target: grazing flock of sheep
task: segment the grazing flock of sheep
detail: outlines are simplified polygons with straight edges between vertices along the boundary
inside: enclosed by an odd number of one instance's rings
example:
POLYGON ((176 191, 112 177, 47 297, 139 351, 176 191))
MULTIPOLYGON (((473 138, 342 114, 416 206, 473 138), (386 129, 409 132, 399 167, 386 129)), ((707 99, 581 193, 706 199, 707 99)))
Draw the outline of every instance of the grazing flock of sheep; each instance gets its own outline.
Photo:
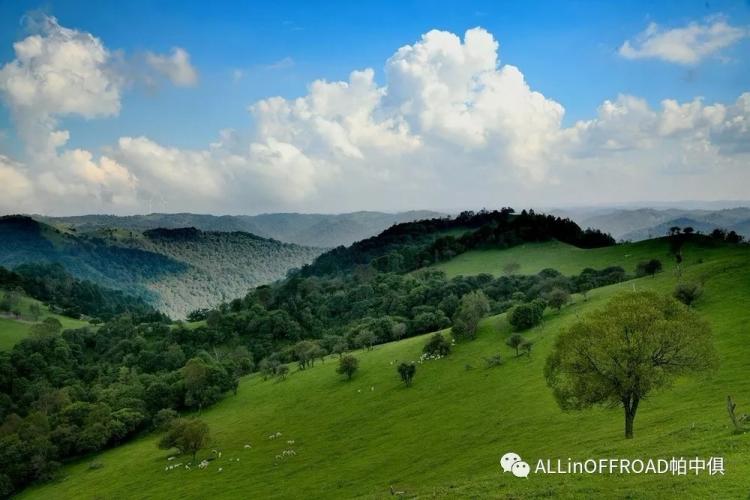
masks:
MULTIPOLYGON (((197 468, 201 470, 207 470, 211 462, 222 459, 222 450, 213 449, 208 457, 203 459, 197 464, 197 468)), ((295 445, 295 440, 287 440, 286 443, 289 447, 281 451, 281 453, 276 455, 274 465, 278 465, 280 461, 287 457, 297 456, 296 451, 291 446, 295 445)), ((175 470, 182 469, 189 471, 192 470, 192 462, 184 464, 181 462, 166 465, 164 469, 167 472, 175 470)), ((281 432, 276 432, 267 437, 268 440, 274 440, 283 436, 281 432)), ((225 459, 229 462, 240 462, 240 457, 232 457, 225 459)), ((250 442, 243 445, 243 450, 249 450, 253 448, 250 442)), ((178 456, 169 456, 166 461, 171 462, 175 460, 178 456)), ((223 472, 223 467, 217 467, 217 473, 223 472)))

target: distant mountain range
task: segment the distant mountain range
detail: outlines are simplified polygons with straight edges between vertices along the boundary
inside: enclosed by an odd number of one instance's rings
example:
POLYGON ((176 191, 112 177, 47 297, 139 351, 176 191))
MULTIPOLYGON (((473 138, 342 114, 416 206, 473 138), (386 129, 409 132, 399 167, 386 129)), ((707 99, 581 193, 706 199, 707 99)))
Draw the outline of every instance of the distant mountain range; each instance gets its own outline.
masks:
POLYGON ((669 208, 665 209, 646 208, 632 209, 602 209, 595 211, 560 210, 554 212, 570 217, 583 227, 591 227, 608 232, 614 237, 619 240, 637 241, 662 236, 668 232, 669 228, 674 226, 685 227, 689 226, 704 233, 710 232, 716 228, 732 230, 750 239, 750 207, 738 207, 726 209, 714 210, 669 208))
POLYGON ((254 215, 227 215, 221 216, 185 213, 173 214, 156 214, 125 216, 103 215, 89 215, 65 217, 55 217, 33 216, 38 220, 63 229, 74 229, 79 232, 90 232, 105 228, 115 228, 139 231, 160 228, 172 229, 190 227, 205 231, 216 231, 223 232, 242 231, 262 237, 305 246, 328 248, 350 244, 375 235, 395 224, 437 217, 445 215, 434 211, 412 211, 396 213, 390 213, 362 211, 342 214, 315 214, 281 213, 254 215))
POLYGON ((202 231, 197 228, 136 230, 116 228, 93 228, 86 232, 52 226, 25 216, 0 216, 0 266, 11 268, 24 263, 59 262, 76 278, 86 279, 107 287, 122 290, 143 298, 174 318, 181 318, 194 309, 214 306, 222 301, 244 296, 251 288, 283 278, 290 269, 303 266, 321 253, 321 249, 280 242, 241 232, 202 231))

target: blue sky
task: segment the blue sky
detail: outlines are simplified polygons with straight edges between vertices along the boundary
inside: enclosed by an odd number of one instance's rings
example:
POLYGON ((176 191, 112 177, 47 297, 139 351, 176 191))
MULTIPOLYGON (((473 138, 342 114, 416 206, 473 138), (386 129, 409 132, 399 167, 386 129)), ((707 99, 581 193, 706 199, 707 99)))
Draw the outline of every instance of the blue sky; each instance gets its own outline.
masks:
MULTIPOLYGON (((252 103, 276 95, 289 99, 306 95, 313 80, 346 81, 351 70, 372 68, 377 85, 387 86, 384 65, 398 48, 419 41, 422 35, 436 28, 462 36, 468 28, 482 27, 499 42, 499 63, 518 66, 530 88, 565 107, 562 127, 571 127, 576 121, 594 119, 601 104, 624 94, 640 97, 656 110, 665 98, 683 103, 702 96, 706 103, 731 103, 750 88, 750 40, 746 36, 691 64, 675 64, 659 58, 628 59, 617 53, 625 40, 632 40, 652 22, 664 30, 720 19, 742 31, 750 25, 749 2, 688 1, 670 2, 326 2, 103 2, 57 1, 46 2, 0 1, 0 65, 14 61, 13 43, 30 35, 23 18, 31 12, 54 16, 61 26, 96 36, 109 51, 134 59, 148 52, 166 54, 175 46, 186 50, 199 77, 196 85, 184 87, 161 83, 155 88, 134 84, 122 89, 120 112, 92 119, 73 113, 57 115, 55 125, 70 132, 66 147, 88 149, 96 156, 123 137, 144 136, 164 146, 192 150, 205 148, 218 137, 219 131, 229 128, 252 133, 254 121, 247 109, 252 103)), ((23 146, 9 105, 0 108, 0 127, 4 132, 0 151, 23 162, 23 146)), ((329 206, 294 202, 288 207, 329 206)), ((268 206, 286 207, 281 201, 268 206)))

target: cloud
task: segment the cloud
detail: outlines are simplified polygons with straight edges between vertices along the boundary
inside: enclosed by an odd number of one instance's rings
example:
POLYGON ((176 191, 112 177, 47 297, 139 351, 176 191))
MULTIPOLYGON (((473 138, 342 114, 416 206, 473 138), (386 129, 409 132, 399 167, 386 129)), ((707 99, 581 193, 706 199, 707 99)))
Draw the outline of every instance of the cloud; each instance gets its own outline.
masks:
POLYGON ((109 64, 111 55, 99 39, 89 34, 61 27, 54 18, 45 17, 35 24, 40 31, 14 44, 15 60, 0 68, 0 94, 11 110, 19 131, 32 155, 52 154, 56 148, 67 142, 67 132, 56 130, 57 117, 74 115, 91 119, 119 114, 121 103, 122 79, 112 72, 109 64))
POLYGON ((13 113, 27 147, 36 143, 34 132, 44 138, 45 154, 31 147, 23 161, 1 160, 0 181, 16 187, 10 206, 28 200, 34 210, 53 212, 135 212, 145 210, 151 200, 159 201, 163 210, 204 212, 315 211, 460 207, 627 201, 637 199, 741 198, 750 179, 747 167, 750 156, 750 93, 743 94, 733 103, 707 103, 699 98, 685 102, 668 99, 655 108, 637 96, 622 95, 602 103, 593 118, 563 127, 564 106, 530 87, 519 67, 500 63, 500 43, 481 27, 469 30, 462 36, 433 29, 414 43, 398 48, 385 62, 384 81, 377 83, 374 69, 355 70, 343 81, 315 80, 298 98, 268 97, 247 107, 254 126, 247 132, 221 130, 215 143, 190 149, 171 147, 142 136, 123 137, 99 154, 66 147, 70 135, 56 121, 69 115, 97 118, 115 115, 120 109, 121 82, 110 70, 112 55, 91 35, 52 25, 32 42, 25 39, 14 60, 0 70, 0 90, 13 113), (64 68, 70 51, 88 53, 65 76, 83 83, 60 96, 47 88, 47 72, 36 69, 41 65, 64 68), (31 101, 8 82, 18 74, 29 80, 32 91, 53 97, 31 101), (24 130, 23 122, 30 119, 45 126, 24 130), (34 43, 47 49, 33 51, 34 43))
POLYGON ((266 69, 273 70, 281 70, 290 68, 294 66, 295 62, 293 58, 287 56, 266 66, 266 69))
POLYGON ((621 56, 627 59, 642 59, 647 58, 660 59, 668 62, 686 65, 696 64, 707 57, 717 54, 723 49, 750 35, 750 31, 746 28, 730 26, 724 17, 712 17, 701 23, 692 22, 683 27, 669 29, 665 29, 654 23, 650 23, 646 29, 635 37, 632 42, 628 39, 622 44, 618 51, 621 56))
POLYGON ((157 72, 171 81, 175 86, 188 87, 195 86, 198 81, 198 71, 191 65, 190 56, 187 51, 179 47, 174 47, 169 55, 162 55, 149 52, 146 55, 146 63, 157 72))

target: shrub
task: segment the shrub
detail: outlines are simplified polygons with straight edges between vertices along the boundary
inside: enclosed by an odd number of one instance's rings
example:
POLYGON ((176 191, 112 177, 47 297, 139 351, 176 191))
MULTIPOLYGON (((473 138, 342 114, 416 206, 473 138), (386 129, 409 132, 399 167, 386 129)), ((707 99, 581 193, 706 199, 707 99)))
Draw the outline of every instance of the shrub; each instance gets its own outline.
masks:
POLYGON ((164 449, 176 448, 181 454, 190 453, 194 461, 198 451, 206 447, 210 440, 210 433, 208 425, 204 422, 198 419, 177 419, 172 422, 167 432, 162 438, 158 444, 159 448, 164 449))
POLYGON ((506 340, 506 344, 510 347, 515 350, 516 356, 520 356, 519 350, 524 341, 523 337, 519 334, 513 334, 506 340))
POLYGON ((484 358, 486 365, 487 368, 491 368, 494 367, 499 366, 502 364, 503 360, 500 354, 495 354, 495 355, 488 357, 484 358))
POLYGON ((451 350, 451 342, 439 333, 434 333, 422 350, 424 354, 432 356, 447 356, 451 350))
POLYGON ((339 360, 339 365, 337 368, 337 373, 347 376, 347 380, 351 380, 353 376, 358 369, 358 359, 351 355, 343 355, 339 360))
POLYGON ((165 408, 160 410, 159 410, 153 418, 152 421, 154 428, 160 431, 166 431, 171 425, 179 416, 177 412, 170 408, 165 408))
POLYGON ((401 379, 408 388, 411 384, 413 380, 416 371, 416 364, 413 362, 403 362, 397 366, 397 371, 401 379))
POLYGON ((488 299, 482 291, 475 291, 467 294, 462 297, 457 311, 454 320, 452 331, 456 340, 472 340, 476 337, 476 333, 479 322, 484 315, 488 313, 490 309, 488 299))
POLYGON ((545 297, 547 302, 549 306, 559 311, 562 307, 570 301, 570 293, 566 290, 562 288, 553 288, 545 297))
POLYGON ((687 306, 690 306, 702 295, 703 291, 702 287, 698 284, 694 283, 681 283, 676 286, 672 296, 687 306))
POLYGON ((649 259, 651 260, 639 262, 636 267, 636 275, 640 277, 648 275, 653 276, 657 273, 661 271, 663 266, 660 260, 656 259, 649 259))
POLYGON ((542 301, 537 299, 530 303, 517 305, 511 312, 508 320, 515 331, 521 331, 526 330, 540 323, 543 318, 543 314, 546 304, 542 301))

